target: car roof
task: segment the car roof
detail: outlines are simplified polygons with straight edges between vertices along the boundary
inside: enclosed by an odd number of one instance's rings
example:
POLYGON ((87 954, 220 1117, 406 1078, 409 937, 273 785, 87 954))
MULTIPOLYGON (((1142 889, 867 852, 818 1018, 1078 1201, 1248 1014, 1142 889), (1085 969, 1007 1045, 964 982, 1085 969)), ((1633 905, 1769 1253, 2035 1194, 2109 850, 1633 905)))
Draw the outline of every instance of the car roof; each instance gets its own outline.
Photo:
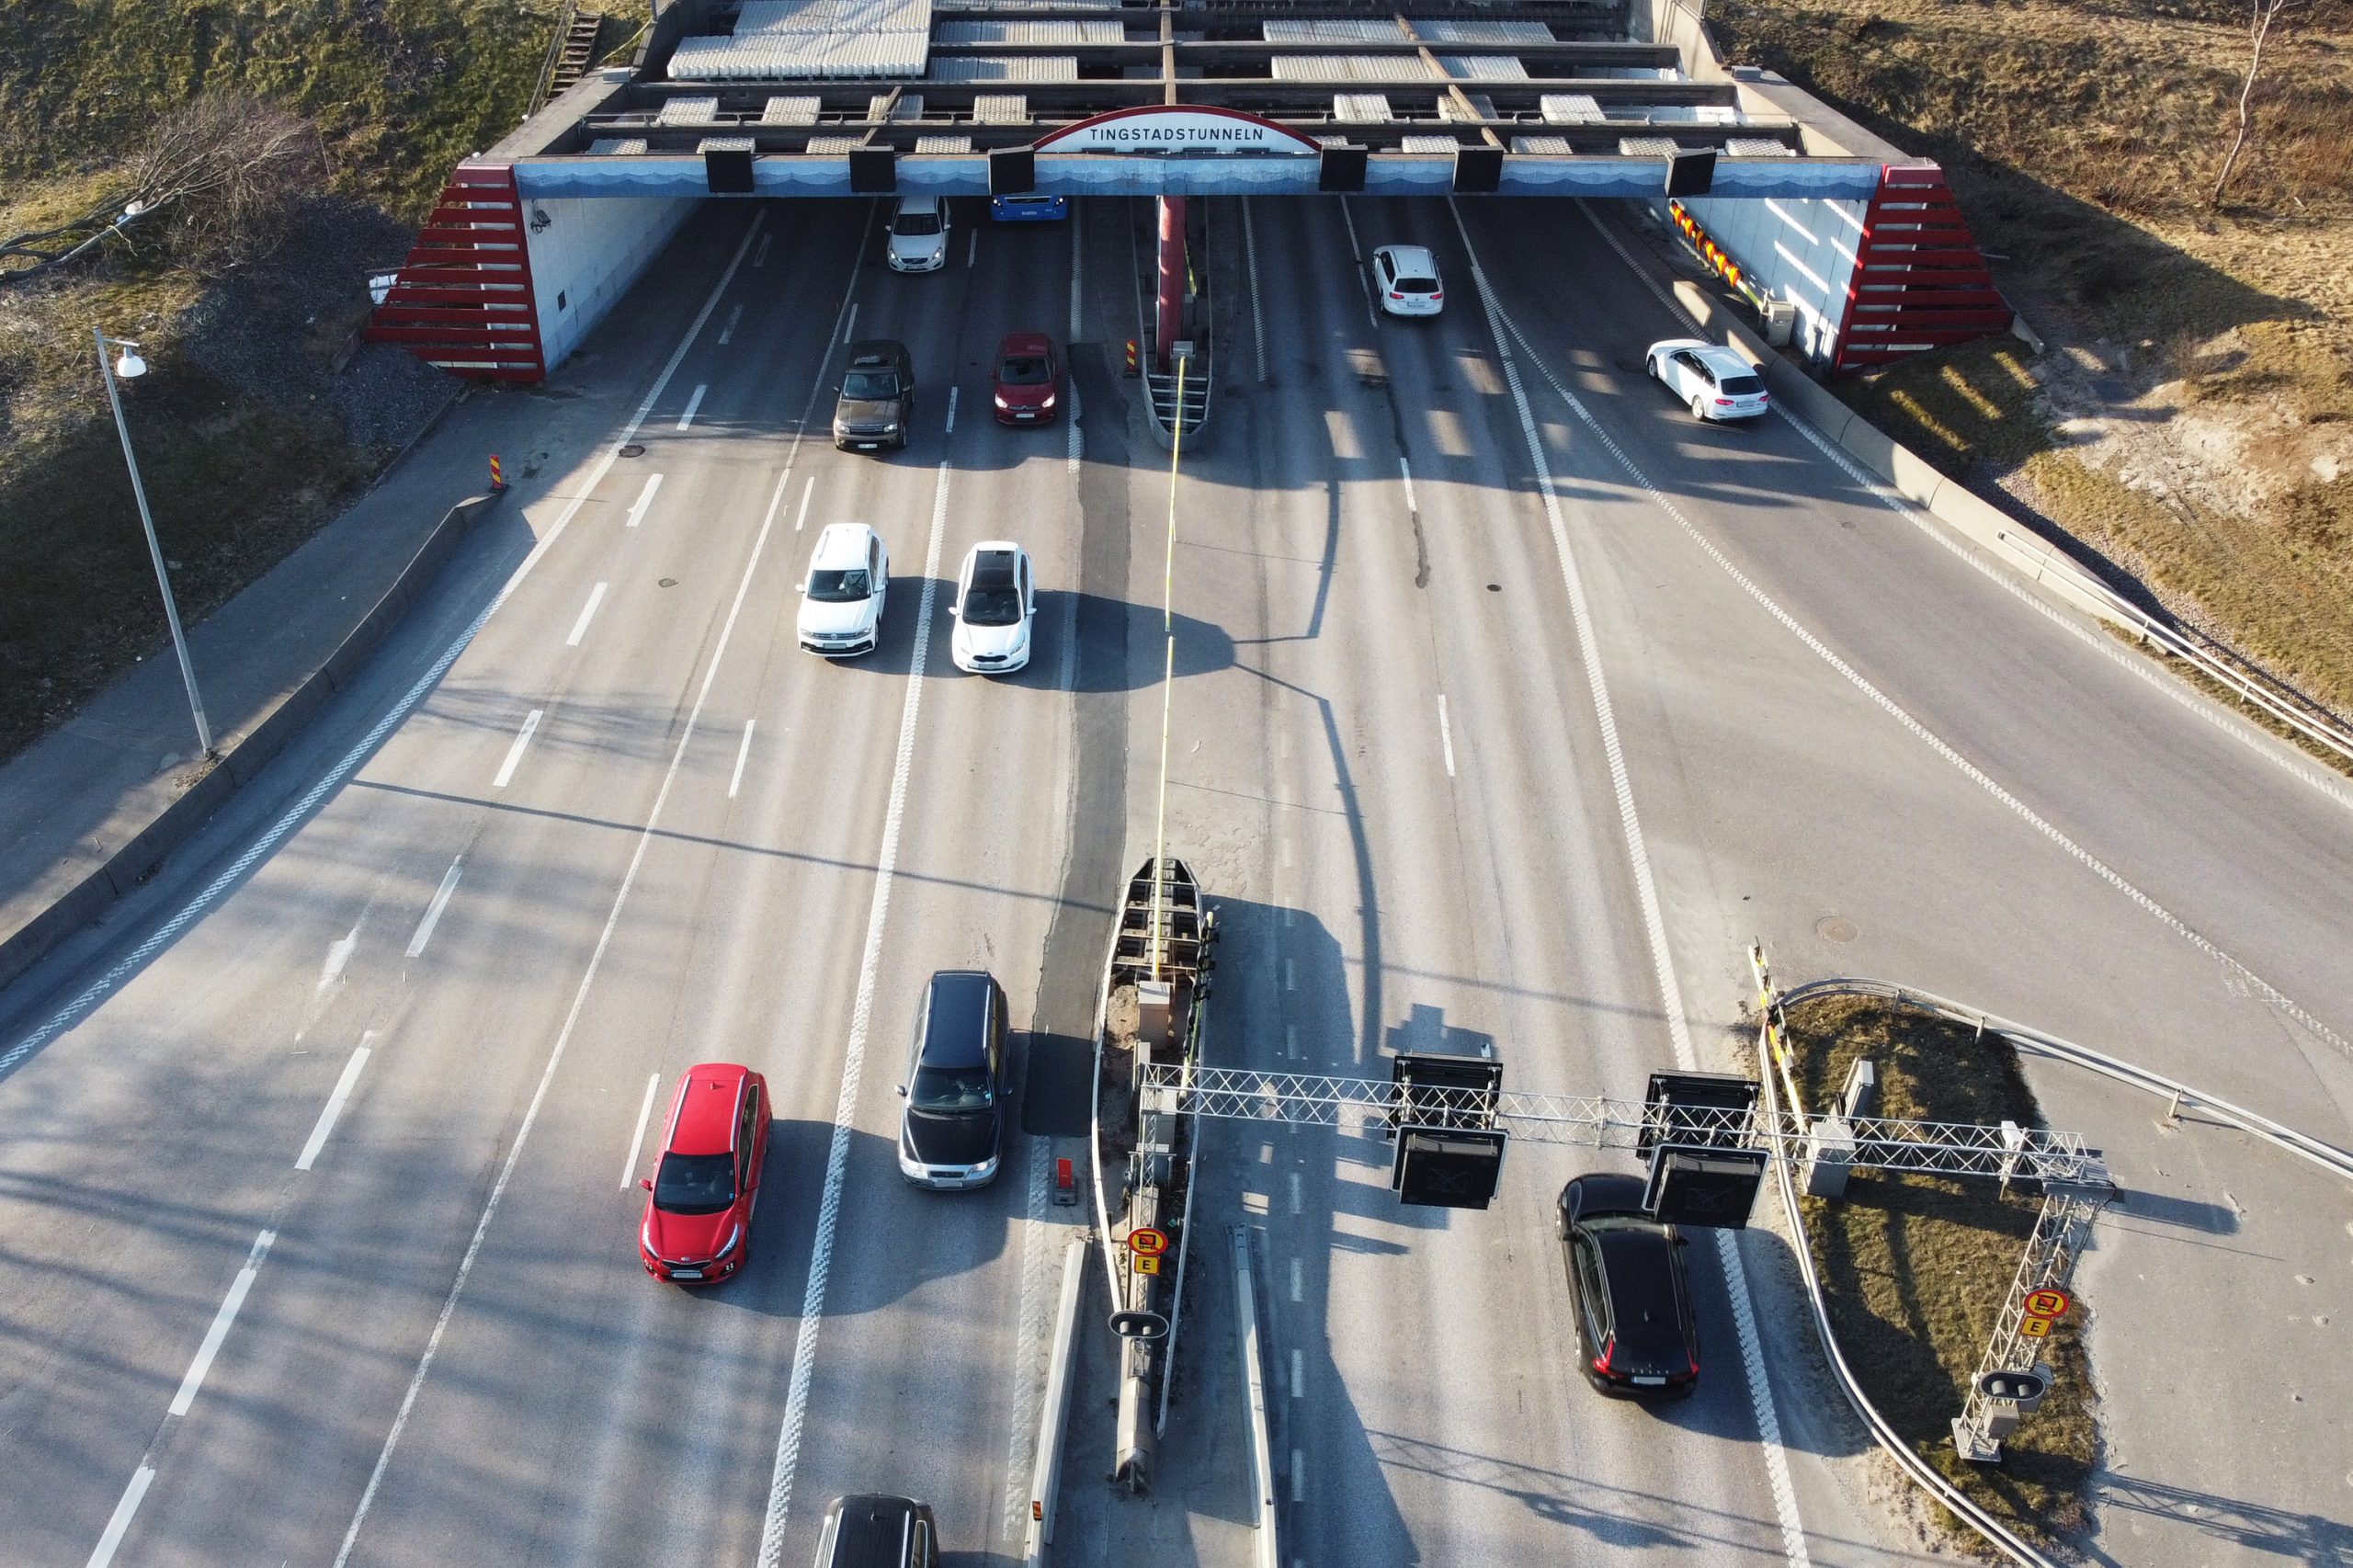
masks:
POLYGON ((983 545, 976 548, 972 554, 968 582, 972 588, 1013 586, 1016 581, 1015 563, 1018 552, 1017 547, 983 545))
POLYGON ((925 1065, 949 1067, 977 1066, 985 1061, 986 1027, 993 1006, 994 981, 986 971, 949 971, 935 972, 929 985, 922 1061, 925 1065))
POLYGON ((909 1535, 915 1521, 926 1512, 924 1506, 909 1498, 881 1494, 853 1494, 837 1499, 826 1511, 835 1524, 833 1550, 826 1568, 904 1568, 909 1535))
POLYGON ((742 1086, 751 1074, 749 1069, 737 1064, 713 1062, 692 1066, 684 1073, 665 1153, 725 1153, 733 1150, 735 1112, 742 1086))
POLYGON ((1010 357, 1017 355, 1046 355, 1051 353, 1051 347, 1050 338, 1044 332, 1020 331, 1006 334, 1001 341, 1000 357, 1010 357))
POLYGON ((1681 1318, 1673 1281, 1673 1239, 1655 1224, 1621 1224, 1593 1233, 1602 1256, 1605 1287, 1608 1293, 1612 1327, 1631 1347, 1646 1341, 1679 1339, 1681 1318))
POLYGON ((1417 244, 1392 244, 1380 247, 1378 254, 1387 254, 1400 270, 1419 269, 1435 273, 1436 266, 1434 255, 1428 247, 1417 244))
POLYGON ((859 368, 880 365, 895 366, 907 358, 907 351, 903 344, 895 340, 860 340, 851 346, 850 365, 859 368))
POLYGON ((873 537, 874 529, 863 523, 833 523, 823 529, 813 553, 812 566, 818 569, 833 569, 865 565, 869 540, 873 537))
POLYGON ((1711 369, 1720 372, 1747 375, 1761 375, 1762 371, 1729 347, 1709 344, 1698 344, 1693 347, 1693 352, 1711 369))
POLYGON ((938 210, 941 204, 939 197, 926 195, 912 195, 900 197, 897 210, 904 212, 921 212, 938 210))
POLYGON ((1577 1189, 1579 1218, 1606 1213, 1642 1215, 1647 1192, 1644 1179, 1618 1172, 1591 1172, 1574 1178, 1571 1184, 1577 1189))

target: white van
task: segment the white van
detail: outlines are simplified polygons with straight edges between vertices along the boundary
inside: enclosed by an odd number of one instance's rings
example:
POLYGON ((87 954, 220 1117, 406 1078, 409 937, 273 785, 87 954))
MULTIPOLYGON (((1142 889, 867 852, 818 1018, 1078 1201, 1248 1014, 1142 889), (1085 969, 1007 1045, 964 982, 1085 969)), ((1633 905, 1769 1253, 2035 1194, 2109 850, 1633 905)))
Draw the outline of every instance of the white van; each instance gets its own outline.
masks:
POLYGON ((891 222, 887 255, 888 264, 894 271, 913 273, 938 270, 945 265, 949 243, 949 219, 947 205, 939 197, 911 196, 900 198, 891 222))

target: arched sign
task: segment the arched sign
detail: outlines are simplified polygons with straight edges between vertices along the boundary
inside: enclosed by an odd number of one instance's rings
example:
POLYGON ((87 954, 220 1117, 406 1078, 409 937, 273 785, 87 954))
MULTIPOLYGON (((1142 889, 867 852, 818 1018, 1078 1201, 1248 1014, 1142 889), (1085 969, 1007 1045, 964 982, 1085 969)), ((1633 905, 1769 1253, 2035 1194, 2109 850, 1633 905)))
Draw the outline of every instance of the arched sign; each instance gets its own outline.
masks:
POLYGON ((1061 153, 1243 154, 1321 155, 1321 144, 1308 136, 1267 119, 1228 108, 1176 105, 1151 105, 1116 109, 1048 133, 1034 143, 1033 151, 1061 153))

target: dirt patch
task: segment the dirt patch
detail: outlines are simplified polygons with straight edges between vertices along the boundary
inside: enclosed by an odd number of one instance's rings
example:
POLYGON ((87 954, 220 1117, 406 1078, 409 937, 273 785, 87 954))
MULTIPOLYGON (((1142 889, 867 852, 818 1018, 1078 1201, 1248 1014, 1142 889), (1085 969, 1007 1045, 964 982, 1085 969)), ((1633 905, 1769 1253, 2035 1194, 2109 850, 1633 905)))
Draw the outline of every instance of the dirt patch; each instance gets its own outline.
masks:
MULTIPOLYGON (((1879 1411, 1912 1448, 2014 1530, 2048 1547, 2078 1539, 2086 1531, 2086 1490, 2099 1449, 2091 1373, 2080 1339, 2083 1311, 2071 1313, 2049 1343, 2058 1385, 2007 1443, 1999 1467, 1967 1465, 1954 1453, 1949 1436, 2035 1222, 2039 1199, 1982 1180, 1875 1174, 1856 1176, 1840 1201, 1802 1199, 1813 1250, 1841 1350, 1879 1411)), ((1854 1060, 1872 1060, 1880 1085, 1879 1115, 1931 1121, 2042 1126, 2012 1051, 1996 1038, 1928 1014, 1866 998, 1824 998, 1789 1008, 1788 1024, 1800 1094, 1810 1108, 1832 1104, 1854 1060)), ((1937 1517, 1954 1540, 1979 1548, 1978 1539, 1938 1510, 1937 1517)))

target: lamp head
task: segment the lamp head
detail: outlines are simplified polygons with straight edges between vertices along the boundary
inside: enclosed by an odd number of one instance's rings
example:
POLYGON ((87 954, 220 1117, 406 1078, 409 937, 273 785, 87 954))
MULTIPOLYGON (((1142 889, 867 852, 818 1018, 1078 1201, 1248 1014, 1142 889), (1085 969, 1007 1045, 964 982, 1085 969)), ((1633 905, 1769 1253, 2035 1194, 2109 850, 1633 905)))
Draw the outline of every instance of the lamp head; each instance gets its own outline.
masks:
POLYGON ((149 367, 146 361, 131 347, 125 346, 114 363, 114 372, 121 380, 133 380, 146 373, 149 367))

